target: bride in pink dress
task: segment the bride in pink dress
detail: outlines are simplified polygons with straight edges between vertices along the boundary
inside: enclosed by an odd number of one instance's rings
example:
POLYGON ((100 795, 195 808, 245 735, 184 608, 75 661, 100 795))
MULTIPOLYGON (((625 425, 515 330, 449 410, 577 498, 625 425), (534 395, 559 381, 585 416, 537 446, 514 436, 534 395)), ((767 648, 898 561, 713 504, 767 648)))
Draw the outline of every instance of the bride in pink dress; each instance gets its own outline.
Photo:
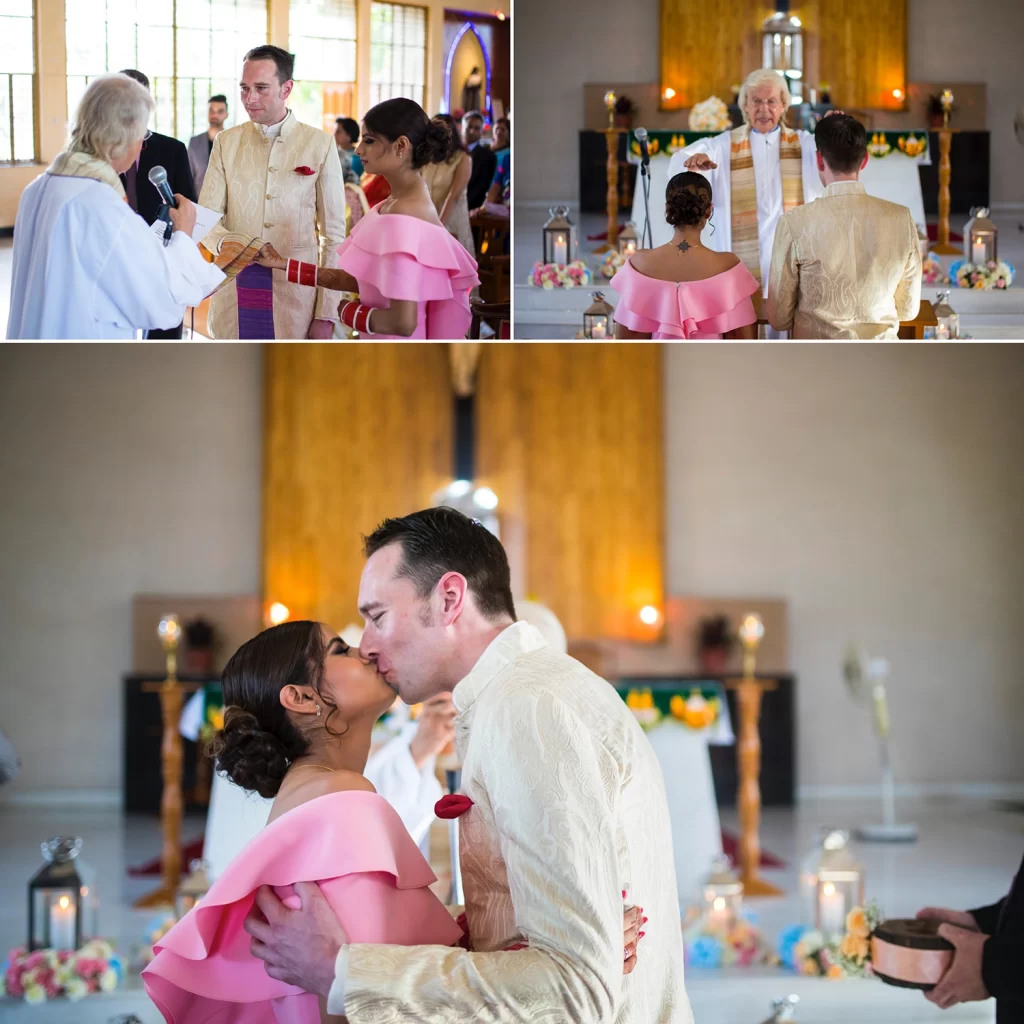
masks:
POLYGON ((449 160, 458 145, 451 125, 441 118, 430 119, 418 104, 407 98, 394 98, 376 105, 366 113, 357 150, 367 173, 383 176, 392 190, 390 196, 361 218, 338 249, 339 269, 327 269, 281 257, 268 244, 257 262, 285 273, 295 286, 320 287, 358 294, 359 299, 340 303, 339 316, 343 323, 367 338, 464 339, 471 323, 469 295, 479 282, 476 262, 441 222, 420 168, 449 160))
MULTIPOLYGON (((324 999, 268 977, 263 962, 250 953, 250 936, 242 928, 261 885, 272 886, 288 907, 298 907, 295 883, 316 881, 352 942, 410 945, 469 944, 465 931, 428 887, 437 880, 397 814, 363 775, 375 722, 394 702, 396 694, 372 664, 321 623, 298 621, 272 627, 246 643, 231 658, 222 675, 226 719, 214 745, 218 768, 244 789, 274 798, 268 824, 228 866, 199 903, 157 943, 155 960, 141 974, 146 991, 168 1024, 319 1024, 344 1020, 326 1013, 324 999)), ((639 917, 633 908, 624 914, 624 973, 635 966, 639 917)))
POLYGON ((710 250, 701 243, 701 233, 713 214, 711 185, 702 174, 682 171, 670 180, 666 192, 666 219, 675 229, 671 242, 651 250, 641 250, 628 258, 610 283, 620 296, 614 315, 616 338, 668 340, 711 339, 755 339, 757 318, 751 297, 761 287, 735 253, 710 250))

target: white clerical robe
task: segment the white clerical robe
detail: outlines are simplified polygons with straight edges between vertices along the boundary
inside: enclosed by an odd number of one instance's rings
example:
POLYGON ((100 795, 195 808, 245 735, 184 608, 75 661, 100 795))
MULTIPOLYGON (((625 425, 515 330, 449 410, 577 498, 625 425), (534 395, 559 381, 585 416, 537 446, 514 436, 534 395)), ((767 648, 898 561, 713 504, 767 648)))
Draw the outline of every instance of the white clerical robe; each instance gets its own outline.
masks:
POLYGON ((196 306, 224 280, 223 272, 203 260, 195 243, 183 232, 175 232, 167 248, 141 217, 130 208, 110 185, 92 178, 46 173, 31 182, 21 194, 15 226, 10 311, 7 332, 8 339, 74 339, 133 340, 138 330, 169 328, 181 324, 186 305, 196 306))
POLYGON ((457 749, 462 766, 463 791, 474 803, 459 820, 461 864, 471 951, 458 947, 351 944, 340 950, 327 1012, 347 1015, 351 1024, 417 1022, 586 1022, 590 1024, 693 1024, 684 984, 683 953, 668 807, 660 767, 646 736, 613 687, 573 659, 551 649, 536 628, 520 621, 499 634, 454 692, 457 749), (634 973, 622 976, 623 889, 650 919, 634 973))
MULTIPOLYGON (((750 140, 755 179, 758 218, 760 261, 763 285, 763 295, 767 295, 775 228, 784 211, 780 163, 780 132, 778 128, 766 134, 750 130, 750 140)), ((706 153, 717 166, 716 170, 700 171, 711 182, 714 208, 712 222, 702 232, 701 241, 707 248, 723 252, 732 250, 731 187, 731 130, 712 138, 699 139, 671 157, 668 179, 685 170, 684 162, 695 154, 706 153)), ((823 193, 816 165, 816 147, 813 134, 799 129, 802 157, 802 179, 805 204, 823 193)), ((657 206, 652 197, 652 218, 664 209, 664 196, 657 206)))
MULTIPOLYGON (((381 729, 377 738, 379 744, 369 757, 364 773, 375 788, 396 810, 417 846, 424 843, 435 819, 434 806, 444 793, 435 773, 436 758, 431 757, 419 768, 413 759, 410 746, 419 724, 409 720, 407 707, 399 701, 395 724, 381 729)), ((203 855, 208 864, 208 876, 214 881, 266 823, 274 800, 243 789, 219 773, 215 773, 208 812, 203 855)), ((183 710, 179 728, 182 735, 194 742, 198 737, 203 715, 203 694, 200 690, 188 701, 183 710)))

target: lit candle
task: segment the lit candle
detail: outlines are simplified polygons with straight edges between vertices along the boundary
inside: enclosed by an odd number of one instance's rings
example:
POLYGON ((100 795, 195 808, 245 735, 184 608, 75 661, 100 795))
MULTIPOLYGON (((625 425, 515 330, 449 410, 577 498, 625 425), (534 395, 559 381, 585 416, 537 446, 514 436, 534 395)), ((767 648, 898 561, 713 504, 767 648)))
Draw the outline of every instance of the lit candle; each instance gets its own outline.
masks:
POLYGON ((554 263, 560 265, 565 265, 568 261, 568 246, 566 237, 560 234, 556 236, 554 244, 554 263))
POLYGON ((984 242, 975 241, 972 245, 972 263, 977 264, 984 264, 986 261, 986 247, 984 242))
POLYGON ((632 241, 626 241, 624 248, 624 255, 629 256, 635 254, 636 250, 636 243, 632 241))
POLYGON ((728 930, 730 923, 730 912, 728 908, 726 898, 718 896, 713 899, 711 908, 708 912, 707 917, 707 924, 710 930, 728 930))
POLYGON ((819 929, 826 938, 837 935, 842 935, 845 930, 845 900, 843 894, 837 890, 833 882, 825 882, 822 886, 819 896, 818 911, 818 919, 819 929))
POLYGON ((74 950, 76 946, 76 908, 73 901, 66 895, 62 895, 50 908, 49 923, 49 948, 60 950, 74 950))
POLYGON ((605 320, 601 319, 597 319, 592 323, 591 337, 597 339, 603 339, 607 336, 605 320))

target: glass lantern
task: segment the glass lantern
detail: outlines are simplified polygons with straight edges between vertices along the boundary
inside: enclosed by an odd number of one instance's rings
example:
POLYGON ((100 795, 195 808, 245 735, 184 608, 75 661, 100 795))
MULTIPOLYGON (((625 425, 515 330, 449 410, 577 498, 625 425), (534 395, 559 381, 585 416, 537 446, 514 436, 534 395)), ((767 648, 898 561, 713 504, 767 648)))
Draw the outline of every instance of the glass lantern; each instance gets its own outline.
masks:
POLYGON ((743 885, 733 869, 730 858, 724 854, 720 854, 714 859, 711 872, 704 881, 702 888, 702 907, 703 919, 707 928, 716 932, 727 931, 731 928, 739 916, 743 895, 743 885))
POLYGON ((776 0, 775 11, 764 23, 762 29, 762 67, 779 71, 786 79, 794 106, 803 103, 803 84, 802 80, 804 65, 802 21, 789 13, 789 0, 776 0))
POLYGON ((45 863, 29 883, 29 950, 49 949, 75 951, 97 934, 98 897, 95 884, 95 873, 78 857, 84 843, 78 837, 54 837, 42 843, 41 848, 45 863))
POLYGON ((621 255, 627 258, 636 253, 638 246, 638 237, 633 222, 629 222, 625 228, 619 233, 618 250, 621 255))
POLYGON ((604 340, 613 336, 611 331, 613 308, 604 300, 602 292, 593 292, 592 296, 594 300, 592 304, 586 311, 583 318, 584 326, 583 334, 586 339, 604 340))
POLYGON ((949 306, 950 290, 942 290, 937 293, 937 303, 934 310, 938 324, 935 329, 935 337, 939 340, 954 340, 959 338, 959 315, 949 306))
POLYGON ((573 226, 568 218, 569 208, 565 206, 556 206, 549 209, 550 216, 543 228, 543 263, 563 266, 572 261, 573 249, 573 226))
POLYGON ((998 259, 997 250, 997 227, 989 217, 990 209, 983 207, 976 207, 971 209, 971 218, 967 223, 964 230, 964 256, 972 264, 985 264, 998 259))
POLYGON ((176 893, 175 900, 175 916, 179 921, 200 902, 209 890, 210 886, 208 875, 208 863, 200 859, 193 859, 189 866, 190 873, 181 883, 176 893))
POLYGON ((839 829, 824 832, 820 845, 805 860, 801 874, 801 884, 805 907, 815 928, 829 941, 842 938, 845 933, 846 916, 854 907, 863 904, 863 871, 848 847, 849 834, 839 829))

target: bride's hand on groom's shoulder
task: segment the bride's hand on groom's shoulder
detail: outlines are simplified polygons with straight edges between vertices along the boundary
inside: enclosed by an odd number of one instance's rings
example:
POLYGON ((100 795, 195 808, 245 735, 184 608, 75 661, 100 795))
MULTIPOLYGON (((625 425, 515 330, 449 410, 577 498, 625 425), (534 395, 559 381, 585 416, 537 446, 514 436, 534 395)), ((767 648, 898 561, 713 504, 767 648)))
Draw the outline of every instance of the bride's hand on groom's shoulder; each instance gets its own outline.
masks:
POLYGON ((637 962, 637 950, 640 940, 645 933, 641 927, 647 920, 641 907, 628 907, 624 912, 624 931, 623 936, 624 956, 623 975, 629 975, 635 967, 637 962))

